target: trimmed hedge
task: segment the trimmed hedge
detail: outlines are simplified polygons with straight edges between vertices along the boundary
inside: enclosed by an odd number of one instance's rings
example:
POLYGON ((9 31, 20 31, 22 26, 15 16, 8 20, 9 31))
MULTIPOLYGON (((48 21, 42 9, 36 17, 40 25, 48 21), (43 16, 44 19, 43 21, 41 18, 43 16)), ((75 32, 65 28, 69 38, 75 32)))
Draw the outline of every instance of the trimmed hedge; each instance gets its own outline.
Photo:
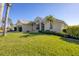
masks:
POLYGON ((44 34, 55 35, 67 38, 75 39, 79 39, 79 37, 76 37, 66 33, 67 34, 61 33, 59 33, 47 30, 48 31, 39 31, 39 32, 44 34))
POLYGON ((55 35, 65 37, 66 34, 59 33, 47 30, 45 31, 39 31, 40 33, 52 35, 52 34, 55 35))

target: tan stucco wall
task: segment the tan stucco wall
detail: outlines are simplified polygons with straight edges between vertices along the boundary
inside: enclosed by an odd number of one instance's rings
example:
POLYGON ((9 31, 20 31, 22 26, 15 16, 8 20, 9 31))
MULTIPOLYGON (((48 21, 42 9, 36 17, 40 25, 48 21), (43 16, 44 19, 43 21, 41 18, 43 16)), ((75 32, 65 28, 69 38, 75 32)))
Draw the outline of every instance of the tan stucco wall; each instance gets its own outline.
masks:
POLYGON ((57 32, 61 32, 62 30, 65 26, 63 23, 55 22, 52 23, 53 28, 51 30, 50 27, 50 23, 45 23, 45 30, 48 30, 57 32))
POLYGON ((53 31, 57 32, 61 32, 62 30, 62 23, 54 23, 53 27, 53 31))
POLYGON ((33 32, 37 32, 39 31, 35 28, 38 26, 34 25, 33 24, 33 28, 31 24, 23 24, 22 27, 22 32, 27 32, 28 31, 33 32))
MULTIPOLYGON (((58 21, 52 23, 52 25, 53 26, 52 29, 50 29, 50 23, 49 22, 44 22, 44 31, 46 31, 46 30, 54 31, 54 32, 61 32, 64 28, 67 25, 64 25, 64 23, 61 22, 57 22, 58 21)), ((32 25, 31 24, 24 24, 24 25, 22 25, 22 30, 24 32, 30 31, 31 32, 34 31, 34 32, 38 32, 38 30, 36 29, 37 25, 35 24, 32 29, 32 25), (33 29, 33 30, 32 30, 33 29)))
POLYGON ((50 23, 49 22, 45 22, 44 24, 45 26, 44 27, 45 31, 48 30, 50 30, 50 23))
POLYGON ((33 32, 37 32, 39 31, 35 28, 38 26, 34 25, 33 26, 33 32))
POLYGON ((22 27, 22 31, 25 32, 30 31, 31 33, 32 29, 32 26, 29 24, 23 24, 22 27))

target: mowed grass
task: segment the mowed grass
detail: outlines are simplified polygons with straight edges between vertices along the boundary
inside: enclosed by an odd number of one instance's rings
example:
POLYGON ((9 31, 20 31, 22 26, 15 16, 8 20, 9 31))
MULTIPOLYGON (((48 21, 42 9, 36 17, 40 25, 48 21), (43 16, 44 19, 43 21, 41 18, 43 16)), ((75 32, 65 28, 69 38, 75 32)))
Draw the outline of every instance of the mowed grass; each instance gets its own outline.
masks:
POLYGON ((38 33, 34 34, 36 33, 8 33, 7 36, 3 37, 4 36, 0 36, 0 55, 3 56, 75 56, 79 55, 79 41, 67 39, 57 36, 53 35, 42 34, 38 33))

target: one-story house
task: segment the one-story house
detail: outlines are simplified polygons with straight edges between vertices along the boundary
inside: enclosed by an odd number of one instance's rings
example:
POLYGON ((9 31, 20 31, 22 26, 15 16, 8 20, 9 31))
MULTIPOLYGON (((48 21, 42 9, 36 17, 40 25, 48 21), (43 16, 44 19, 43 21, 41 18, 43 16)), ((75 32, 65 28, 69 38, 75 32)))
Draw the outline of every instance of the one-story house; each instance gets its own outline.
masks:
POLYGON ((48 31, 46 30, 57 32, 62 32, 62 31, 67 25, 64 21, 57 19, 54 20, 50 26, 50 23, 45 20, 45 19, 38 17, 37 19, 33 21, 19 20, 17 21, 16 26, 17 31, 18 31, 22 32, 20 31, 25 32, 37 32, 42 30, 43 31, 48 31))

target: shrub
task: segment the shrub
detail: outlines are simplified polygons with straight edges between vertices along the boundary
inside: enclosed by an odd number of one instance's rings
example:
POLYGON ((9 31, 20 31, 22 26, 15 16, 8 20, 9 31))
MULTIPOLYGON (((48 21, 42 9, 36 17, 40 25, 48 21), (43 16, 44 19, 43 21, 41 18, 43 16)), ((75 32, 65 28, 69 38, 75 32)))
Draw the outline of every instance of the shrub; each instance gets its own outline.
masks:
POLYGON ((29 33, 31 31, 27 30, 26 32, 29 33))
POLYGON ((67 33, 67 29, 63 29, 63 32, 66 33, 67 33))
POLYGON ((40 31, 40 33, 48 34, 52 35, 50 34, 55 35, 65 37, 65 34, 55 32, 48 30, 44 31, 40 31))
POLYGON ((41 30, 42 31, 39 30, 40 34, 41 33, 45 32, 41 30))
POLYGON ((78 38, 79 38, 79 26, 70 26, 65 30, 67 30, 67 34, 73 37, 78 38))

